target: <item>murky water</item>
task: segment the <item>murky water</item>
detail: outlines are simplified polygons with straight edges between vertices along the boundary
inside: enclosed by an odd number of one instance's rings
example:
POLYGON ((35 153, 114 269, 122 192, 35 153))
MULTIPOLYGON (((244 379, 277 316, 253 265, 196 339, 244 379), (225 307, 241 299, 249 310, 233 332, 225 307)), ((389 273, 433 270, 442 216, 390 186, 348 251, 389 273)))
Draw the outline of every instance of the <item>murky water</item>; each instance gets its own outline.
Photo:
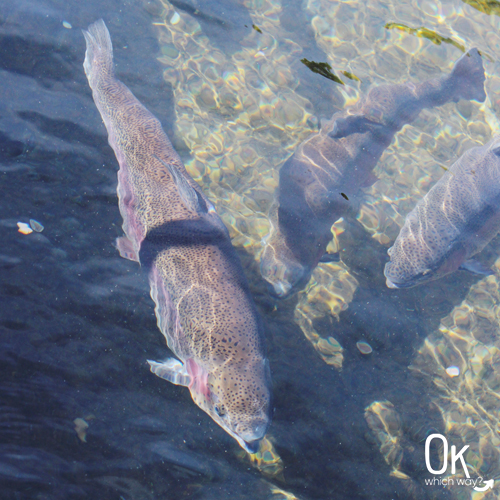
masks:
MULTIPOLYGON (((413 290, 388 290, 383 275, 387 249, 396 237, 407 213, 464 151, 498 132, 500 9, 493 2, 369 2, 244 0, 235 8, 228 2, 117 1, 1 0, 0 5, 0 235, 0 481, 1 499, 135 499, 182 498, 217 499, 352 499, 499 498, 499 488, 479 493, 470 486, 426 486, 425 439, 431 433, 442 433, 459 448, 470 445, 465 455, 472 478, 500 479, 498 425, 499 372, 498 281, 461 272, 413 290), (199 182, 225 222, 242 261, 265 326, 274 390, 274 418, 265 448, 253 458, 191 402, 187 389, 170 385, 151 374, 145 359, 164 359, 168 352, 157 326, 145 276, 136 264, 120 258, 113 243, 122 234, 116 194, 116 161, 82 69, 85 45, 80 29, 103 17, 114 41, 117 75, 162 122, 192 176, 199 182), (356 102, 373 85, 423 80, 449 72, 463 48, 479 47, 487 74, 485 103, 463 102, 423 111, 418 119, 399 133, 374 170, 379 181, 366 190, 358 208, 335 225, 331 251, 341 250, 342 262, 319 264, 305 290, 283 301, 271 298, 259 271, 260 252, 270 228, 269 215, 280 167, 301 143, 336 111, 356 102), (327 62, 343 85, 310 70, 301 60, 327 62), (22 235, 17 222, 40 221, 44 231, 22 235), (362 354, 358 343, 367 342, 373 352, 362 354), (459 376, 449 376, 449 367, 458 367, 459 376)), ((500 253, 500 241, 496 238, 479 257, 491 266, 500 253)))

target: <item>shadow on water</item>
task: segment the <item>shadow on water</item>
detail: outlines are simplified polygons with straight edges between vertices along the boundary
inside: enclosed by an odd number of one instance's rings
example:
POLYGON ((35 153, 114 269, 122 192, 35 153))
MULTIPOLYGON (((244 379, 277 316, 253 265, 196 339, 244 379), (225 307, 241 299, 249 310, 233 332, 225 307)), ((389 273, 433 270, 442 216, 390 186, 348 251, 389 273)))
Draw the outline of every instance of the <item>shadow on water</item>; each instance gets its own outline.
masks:
POLYGON ((170 2, 174 7, 191 15, 199 22, 205 35, 217 46, 225 53, 232 53, 239 49, 241 39, 252 29, 253 23, 251 18, 242 0, 220 0, 216 2, 207 2, 200 0, 174 0, 170 2))

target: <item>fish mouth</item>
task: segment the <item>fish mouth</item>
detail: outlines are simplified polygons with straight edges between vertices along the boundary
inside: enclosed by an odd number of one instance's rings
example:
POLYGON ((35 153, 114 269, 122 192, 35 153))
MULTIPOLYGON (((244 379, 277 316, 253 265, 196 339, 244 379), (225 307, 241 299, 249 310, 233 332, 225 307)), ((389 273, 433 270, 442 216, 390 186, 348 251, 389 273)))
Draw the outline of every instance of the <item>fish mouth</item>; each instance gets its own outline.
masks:
POLYGON ((386 286, 391 289, 399 289, 400 287, 392 282, 389 278, 386 278, 386 286))
POLYGON ((248 442, 247 441, 243 441, 244 444, 244 448, 248 453, 253 454, 257 453, 258 449, 259 449, 261 440, 259 439, 260 440, 256 440, 248 442))
POLYGON ((413 287, 417 284, 419 284, 412 281, 405 283, 396 283, 392 282, 389 278, 386 277, 386 286, 391 289, 404 289, 413 287))
POLYGON ((226 428, 226 432, 232 436, 244 450, 250 454, 255 454, 258 450, 261 442, 264 436, 260 438, 253 440, 246 441, 234 432, 226 428))

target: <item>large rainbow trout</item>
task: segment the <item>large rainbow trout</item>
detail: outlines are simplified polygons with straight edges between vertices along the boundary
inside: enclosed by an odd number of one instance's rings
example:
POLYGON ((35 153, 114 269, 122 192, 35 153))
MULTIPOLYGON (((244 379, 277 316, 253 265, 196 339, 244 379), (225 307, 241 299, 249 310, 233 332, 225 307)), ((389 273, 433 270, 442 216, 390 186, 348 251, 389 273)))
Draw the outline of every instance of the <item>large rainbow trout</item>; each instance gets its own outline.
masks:
POLYGON ((411 83, 374 87, 358 105, 338 113, 315 134, 302 143, 297 150, 280 169, 279 186, 270 215, 272 228, 261 258, 261 274, 272 286, 277 296, 284 297, 304 286, 309 280, 313 270, 325 253, 328 243, 332 238, 331 227, 334 222, 344 215, 362 188, 372 184, 377 180, 372 172, 383 152, 390 144, 395 134, 405 125, 414 121, 422 109, 434 107, 462 99, 484 101, 486 97, 484 89, 485 77, 481 57, 477 49, 472 49, 459 59, 449 75, 416 84, 411 83))
POLYGON ((117 191, 125 236, 117 240, 121 256, 141 263, 147 268, 158 326, 177 359, 171 358, 162 363, 148 361, 153 373, 175 384, 189 387, 194 402, 207 413, 248 452, 256 451, 270 424, 270 372, 263 345, 263 327, 251 297, 240 261, 231 244, 227 230, 198 185, 189 175, 158 121, 134 96, 126 86, 114 77, 112 43, 104 22, 99 20, 84 31, 87 46, 84 67, 95 102, 108 132, 109 140, 119 163, 117 191))
POLYGON ((394 244, 388 251, 391 260, 385 266, 386 283, 389 288, 407 288, 445 276, 460 268, 466 269, 481 274, 494 274, 471 258, 485 247, 500 231, 500 136, 491 140, 488 144, 468 150, 453 164, 407 216, 404 224, 394 244))

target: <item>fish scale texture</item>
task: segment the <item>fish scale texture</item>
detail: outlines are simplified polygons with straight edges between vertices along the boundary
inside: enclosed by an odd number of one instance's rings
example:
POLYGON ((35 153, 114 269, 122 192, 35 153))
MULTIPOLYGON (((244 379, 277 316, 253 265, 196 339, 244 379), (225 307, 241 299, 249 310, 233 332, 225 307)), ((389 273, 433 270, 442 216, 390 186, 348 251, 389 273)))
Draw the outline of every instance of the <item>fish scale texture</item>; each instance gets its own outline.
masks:
POLYGON ((87 50, 84 66, 95 101, 109 134, 109 142, 114 150, 120 166, 118 190, 120 211, 123 218, 123 229, 131 245, 123 243, 119 247, 133 249, 129 258, 140 261, 148 267, 152 298, 155 302, 158 325, 175 355, 184 363, 193 363, 208 387, 195 383, 189 384, 193 400, 244 447, 246 442, 254 442, 262 439, 270 423, 270 380, 268 364, 264 354, 263 329, 251 297, 241 264, 231 244, 227 230, 215 211, 206 209, 212 206, 197 184, 189 175, 158 121, 113 74, 111 39, 102 19, 91 25, 85 34, 87 50), (179 190, 179 175, 185 191, 192 195, 189 203, 179 190), (193 200, 200 204, 193 207, 193 200))
POLYGON ((500 157, 494 152, 498 146, 500 137, 496 137, 484 146, 473 148, 462 155, 408 215, 401 231, 389 253, 391 261, 385 267, 385 275, 391 284, 397 287, 414 285, 426 281, 439 278, 454 271, 466 260, 481 251, 496 235, 500 229, 500 157))

